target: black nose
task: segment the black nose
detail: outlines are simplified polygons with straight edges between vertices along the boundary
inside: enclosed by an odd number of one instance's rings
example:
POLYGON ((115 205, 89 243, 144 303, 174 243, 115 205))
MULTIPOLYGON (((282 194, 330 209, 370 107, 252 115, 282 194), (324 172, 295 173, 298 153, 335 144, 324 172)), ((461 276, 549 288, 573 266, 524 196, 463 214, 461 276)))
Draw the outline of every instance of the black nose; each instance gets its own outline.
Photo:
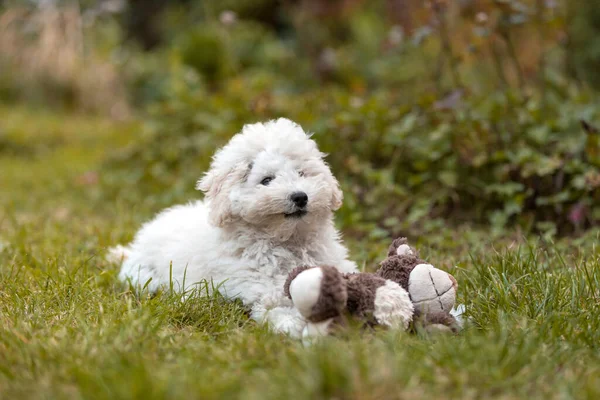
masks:
POLYGON ((308 201, 308 197, 306 193, 304 192, 294 192, 290 197, 291 201, 298 207, 303 208, 307 205, 308 201))

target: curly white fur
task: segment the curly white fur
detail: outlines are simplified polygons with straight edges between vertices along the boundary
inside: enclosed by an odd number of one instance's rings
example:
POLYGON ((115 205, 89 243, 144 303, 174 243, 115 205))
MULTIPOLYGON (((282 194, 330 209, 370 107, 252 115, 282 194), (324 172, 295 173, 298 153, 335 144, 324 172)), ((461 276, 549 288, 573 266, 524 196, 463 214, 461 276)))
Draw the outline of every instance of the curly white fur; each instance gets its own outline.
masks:
POLYGON ((305 325, 304 320, 283 293, 283 286, 289 271, 300 265, 334 265, 344 272, 356 272, 356 265, 347 259, 347 252, 333 223, 333 212, 341 206, 342 196, 338 183, 332 174, 316 144, 298 125, 286 118, 248 125, 214 156, 210 169, 198 183, 197 188, 205 192, 205 200, 173 207, 164 211, 142 227, 131 244, 111 251, 112 259, 124 259, 119 278, 152 291, 170 285, 170 278, 176 288, 184 290, 205 279, 220 285, 219 291, 231 299, 239 298, 251 308, 252 317, 261 322, 266 321, 276 330, 299 336, 305 325), (304 192, 309 197, 304 216, 292 214, 302 210, 290 199, 291 193, 304 192), (266 183, 265 178, 273 179, 266 183))

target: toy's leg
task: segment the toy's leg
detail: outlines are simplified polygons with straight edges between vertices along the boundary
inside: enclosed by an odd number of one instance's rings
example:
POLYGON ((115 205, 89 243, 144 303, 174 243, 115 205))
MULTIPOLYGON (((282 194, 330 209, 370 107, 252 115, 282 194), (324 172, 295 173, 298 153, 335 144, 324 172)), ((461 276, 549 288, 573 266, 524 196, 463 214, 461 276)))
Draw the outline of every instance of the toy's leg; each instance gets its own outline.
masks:
POLYGON ((314 313, 314 308, 317 304, 321 296, 322 288, 322 283, 324 275, 323 269, 318 267, 308 269, 302 272, 294 278, 289 287, 290 296, 294 305, 305 318, 310 319, 314 313))
POLYGON ((346 307, 347 297, 347 291, 345 279, 339 271, 332 267, 317 267, 304 270, 293 277, 288 287, 288 292, 293 304, 301 315, 310 322, 304 330, 303 336, 320 336, 327 335, 333 320, 341 314, 346 307))
POLYGON ((399 285, 391 280, 387 280, 384 285, 378 288, 375 293, 373 315, 379 324, 385 326, 395 329, 399 329, 406 330, 412 320, 414 308, 410 298, 408 292, 399 285))

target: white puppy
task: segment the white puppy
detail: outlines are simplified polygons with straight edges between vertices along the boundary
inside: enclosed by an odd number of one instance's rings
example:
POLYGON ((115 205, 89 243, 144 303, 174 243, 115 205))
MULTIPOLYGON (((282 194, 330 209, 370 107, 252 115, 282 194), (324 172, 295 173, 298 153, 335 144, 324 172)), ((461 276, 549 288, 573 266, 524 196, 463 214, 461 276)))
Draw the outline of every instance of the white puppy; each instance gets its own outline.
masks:
POLYGON ((287 119, 278 120, 248 125, 214 156, 210 169, 198 183, 197 188, 205 192, 205 200, 168 208, 142 227, 130 245, 113 249, 111 255, 123 259, 120 279, 154 291, 171 283, 182 291, 203 280, 220 284, 219 291, 230 299, 240 298, 250 308, 252 319, 269 323, 273 329, 299 337, 306 323, 283 293, 283 286, 289 272, 299 265, 332 265, 344 272, 356 272, 356 265, 347 259, 347 253, 333 224, 333 212, 342 205, 342 193, 316 144, 298 125, 287 119))

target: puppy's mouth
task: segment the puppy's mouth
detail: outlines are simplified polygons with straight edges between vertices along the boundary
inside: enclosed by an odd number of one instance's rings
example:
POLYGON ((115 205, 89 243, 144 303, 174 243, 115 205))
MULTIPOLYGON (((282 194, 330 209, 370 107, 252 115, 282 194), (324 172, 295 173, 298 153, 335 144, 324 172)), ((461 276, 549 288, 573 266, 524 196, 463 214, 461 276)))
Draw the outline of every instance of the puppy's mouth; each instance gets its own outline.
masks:
POLYGON ((303 217, 307 214, 307 210, 305 209, 300 209, 293 212, 284 214, 285 218, 288 218, 299 219, 303 217))

